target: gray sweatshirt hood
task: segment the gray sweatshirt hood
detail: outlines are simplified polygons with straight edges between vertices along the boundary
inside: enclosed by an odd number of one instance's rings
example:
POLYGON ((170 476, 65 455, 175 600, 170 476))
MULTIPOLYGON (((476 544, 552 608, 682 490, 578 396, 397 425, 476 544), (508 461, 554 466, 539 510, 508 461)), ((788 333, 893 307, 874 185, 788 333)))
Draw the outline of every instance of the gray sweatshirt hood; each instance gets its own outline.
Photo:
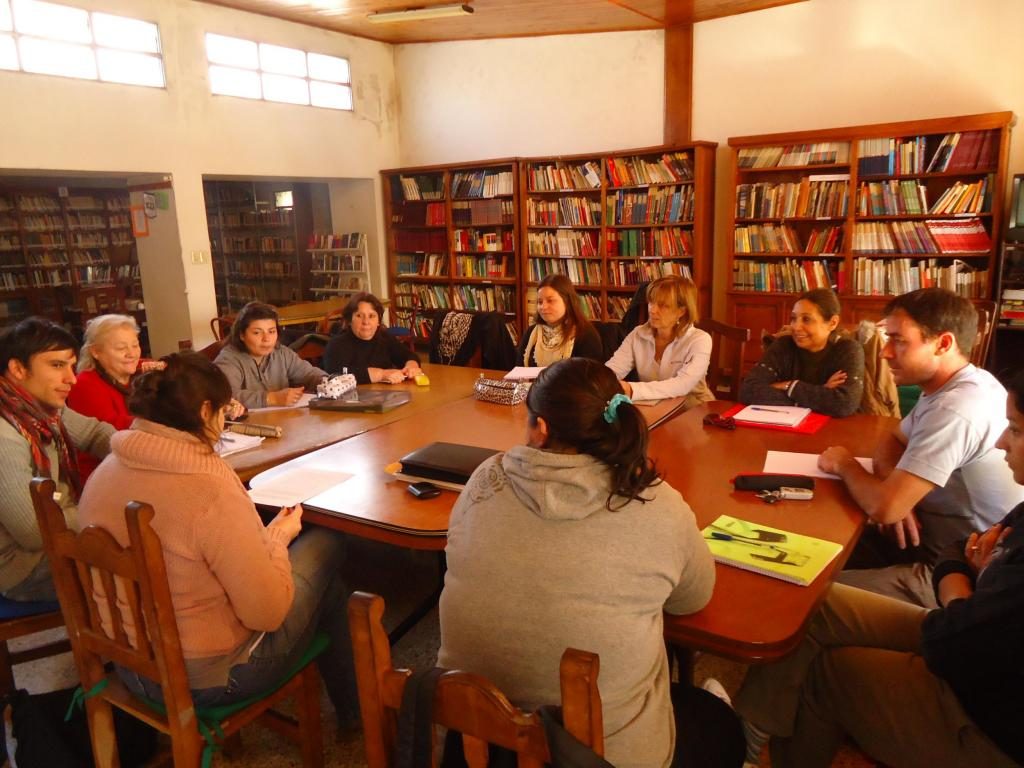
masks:
POLYGON ((579 520, 605 508, 610 486, 610 470, 604 463, 590 455, 556 453, 523 446, 515 446, 500 457, 501 465, 510 485, 520 502, 539 517, 552 520, 579 520))

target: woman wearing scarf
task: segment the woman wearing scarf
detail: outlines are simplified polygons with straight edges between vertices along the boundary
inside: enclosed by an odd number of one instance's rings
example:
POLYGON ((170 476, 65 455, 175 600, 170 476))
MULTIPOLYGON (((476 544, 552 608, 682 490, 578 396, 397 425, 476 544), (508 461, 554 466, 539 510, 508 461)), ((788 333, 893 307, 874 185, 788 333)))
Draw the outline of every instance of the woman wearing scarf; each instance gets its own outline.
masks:
POLYGON ((580 300, 571 282, 565 275, 554 274, 548 276, 539 284, 537 296, 537 313, 532 328, 522 336, 517 354, 517 363, 527 367, 546 366, 563 359, 572 358, 588 358, 602 363, 604 357, 601 339, 595 328, 580 311, 580 300))
POLYGON ((108 454, 112 427, 63 407, 76 377, 74 371, 76 341, 65 329, 45 319, 27 318, 5 332, 0 342, 0 592, 8 599, 22 601, 55 600, 55 592, 29 492, 29 483, 34 476, 51 477, 58 485, 55 497, 72 525, 78 515, 76 507, 82 485, 75 449, 101 456, 108 454))

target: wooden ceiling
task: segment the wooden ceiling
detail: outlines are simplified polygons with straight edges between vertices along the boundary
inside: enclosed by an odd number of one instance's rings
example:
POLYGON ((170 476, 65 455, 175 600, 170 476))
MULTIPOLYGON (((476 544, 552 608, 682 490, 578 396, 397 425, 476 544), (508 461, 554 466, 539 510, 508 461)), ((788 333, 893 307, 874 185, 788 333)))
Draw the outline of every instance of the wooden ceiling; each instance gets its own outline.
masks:
POLYGON ((390 43, 404 43, 634 30, 658 29, 775 7, 807 0, 463 0, 474 8, 474 14, 458 17, 379 24, 368 23, 367 15, 373 12, 388 11, 452 3, 456 0, 199 0, 206 2, 390 43))

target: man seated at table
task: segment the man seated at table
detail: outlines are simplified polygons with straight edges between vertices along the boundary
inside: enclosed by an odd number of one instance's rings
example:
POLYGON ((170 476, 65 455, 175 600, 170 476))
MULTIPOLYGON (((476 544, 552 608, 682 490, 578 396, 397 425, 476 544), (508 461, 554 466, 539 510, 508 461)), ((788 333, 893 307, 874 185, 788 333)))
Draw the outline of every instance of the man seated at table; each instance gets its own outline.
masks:
POLYGON ((970 301, 944 289, 928 287, 891 299, 884 312, 889 339, 883 350, 898 384, 919 384, 923 395, 909 415, 875 448, 874 475, 864 470, 846 447, 829 447, 819 458, 819 468, 840 476, 855 500, 869 516, 869 524, 838 581, 929 607, 936 607, 930 575, 937 554, 953 540, 990 528, 1009 508, 1024 499, 1024 490, 1015 483, 995 444, 1007 423, 1003 408, 1007 392, 991 374, 970 364, 968 357, 977 333, 977 313, 970 301))
POLYGON ((55 600, 55 593, 28 487, 33 476, 53 477, 57 486, 55 497, 70 523, 74 523, 81 486, 76 448, 102 457, 108 453, 112 426, 63 407, 75 379, 76 342, 69 332, 51 321, 29 317, 6 331, 0 341, 0 477, 0 591, 7 599, 24 601, 55 600))

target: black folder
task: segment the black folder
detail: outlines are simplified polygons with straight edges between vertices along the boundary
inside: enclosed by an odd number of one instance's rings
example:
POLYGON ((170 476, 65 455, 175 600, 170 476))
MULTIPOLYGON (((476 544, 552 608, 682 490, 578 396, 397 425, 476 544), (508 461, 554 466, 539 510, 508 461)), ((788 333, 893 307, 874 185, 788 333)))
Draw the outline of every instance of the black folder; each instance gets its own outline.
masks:
POLYGON ((467 482, 474 470, 486 459, 500 451, 493 449, 440 442, 434 442, 416 450, 401 458, 401 473, 405 475, 463 485, 467 482))
POLYGON ((386 412, 410 402, 411 396, 408 392, 398 391, 390 392, 375 390, 363 390, 350 393, 339 399, 314 397, 309 403, 309 408, 321 410, 357 412, 386 412))

